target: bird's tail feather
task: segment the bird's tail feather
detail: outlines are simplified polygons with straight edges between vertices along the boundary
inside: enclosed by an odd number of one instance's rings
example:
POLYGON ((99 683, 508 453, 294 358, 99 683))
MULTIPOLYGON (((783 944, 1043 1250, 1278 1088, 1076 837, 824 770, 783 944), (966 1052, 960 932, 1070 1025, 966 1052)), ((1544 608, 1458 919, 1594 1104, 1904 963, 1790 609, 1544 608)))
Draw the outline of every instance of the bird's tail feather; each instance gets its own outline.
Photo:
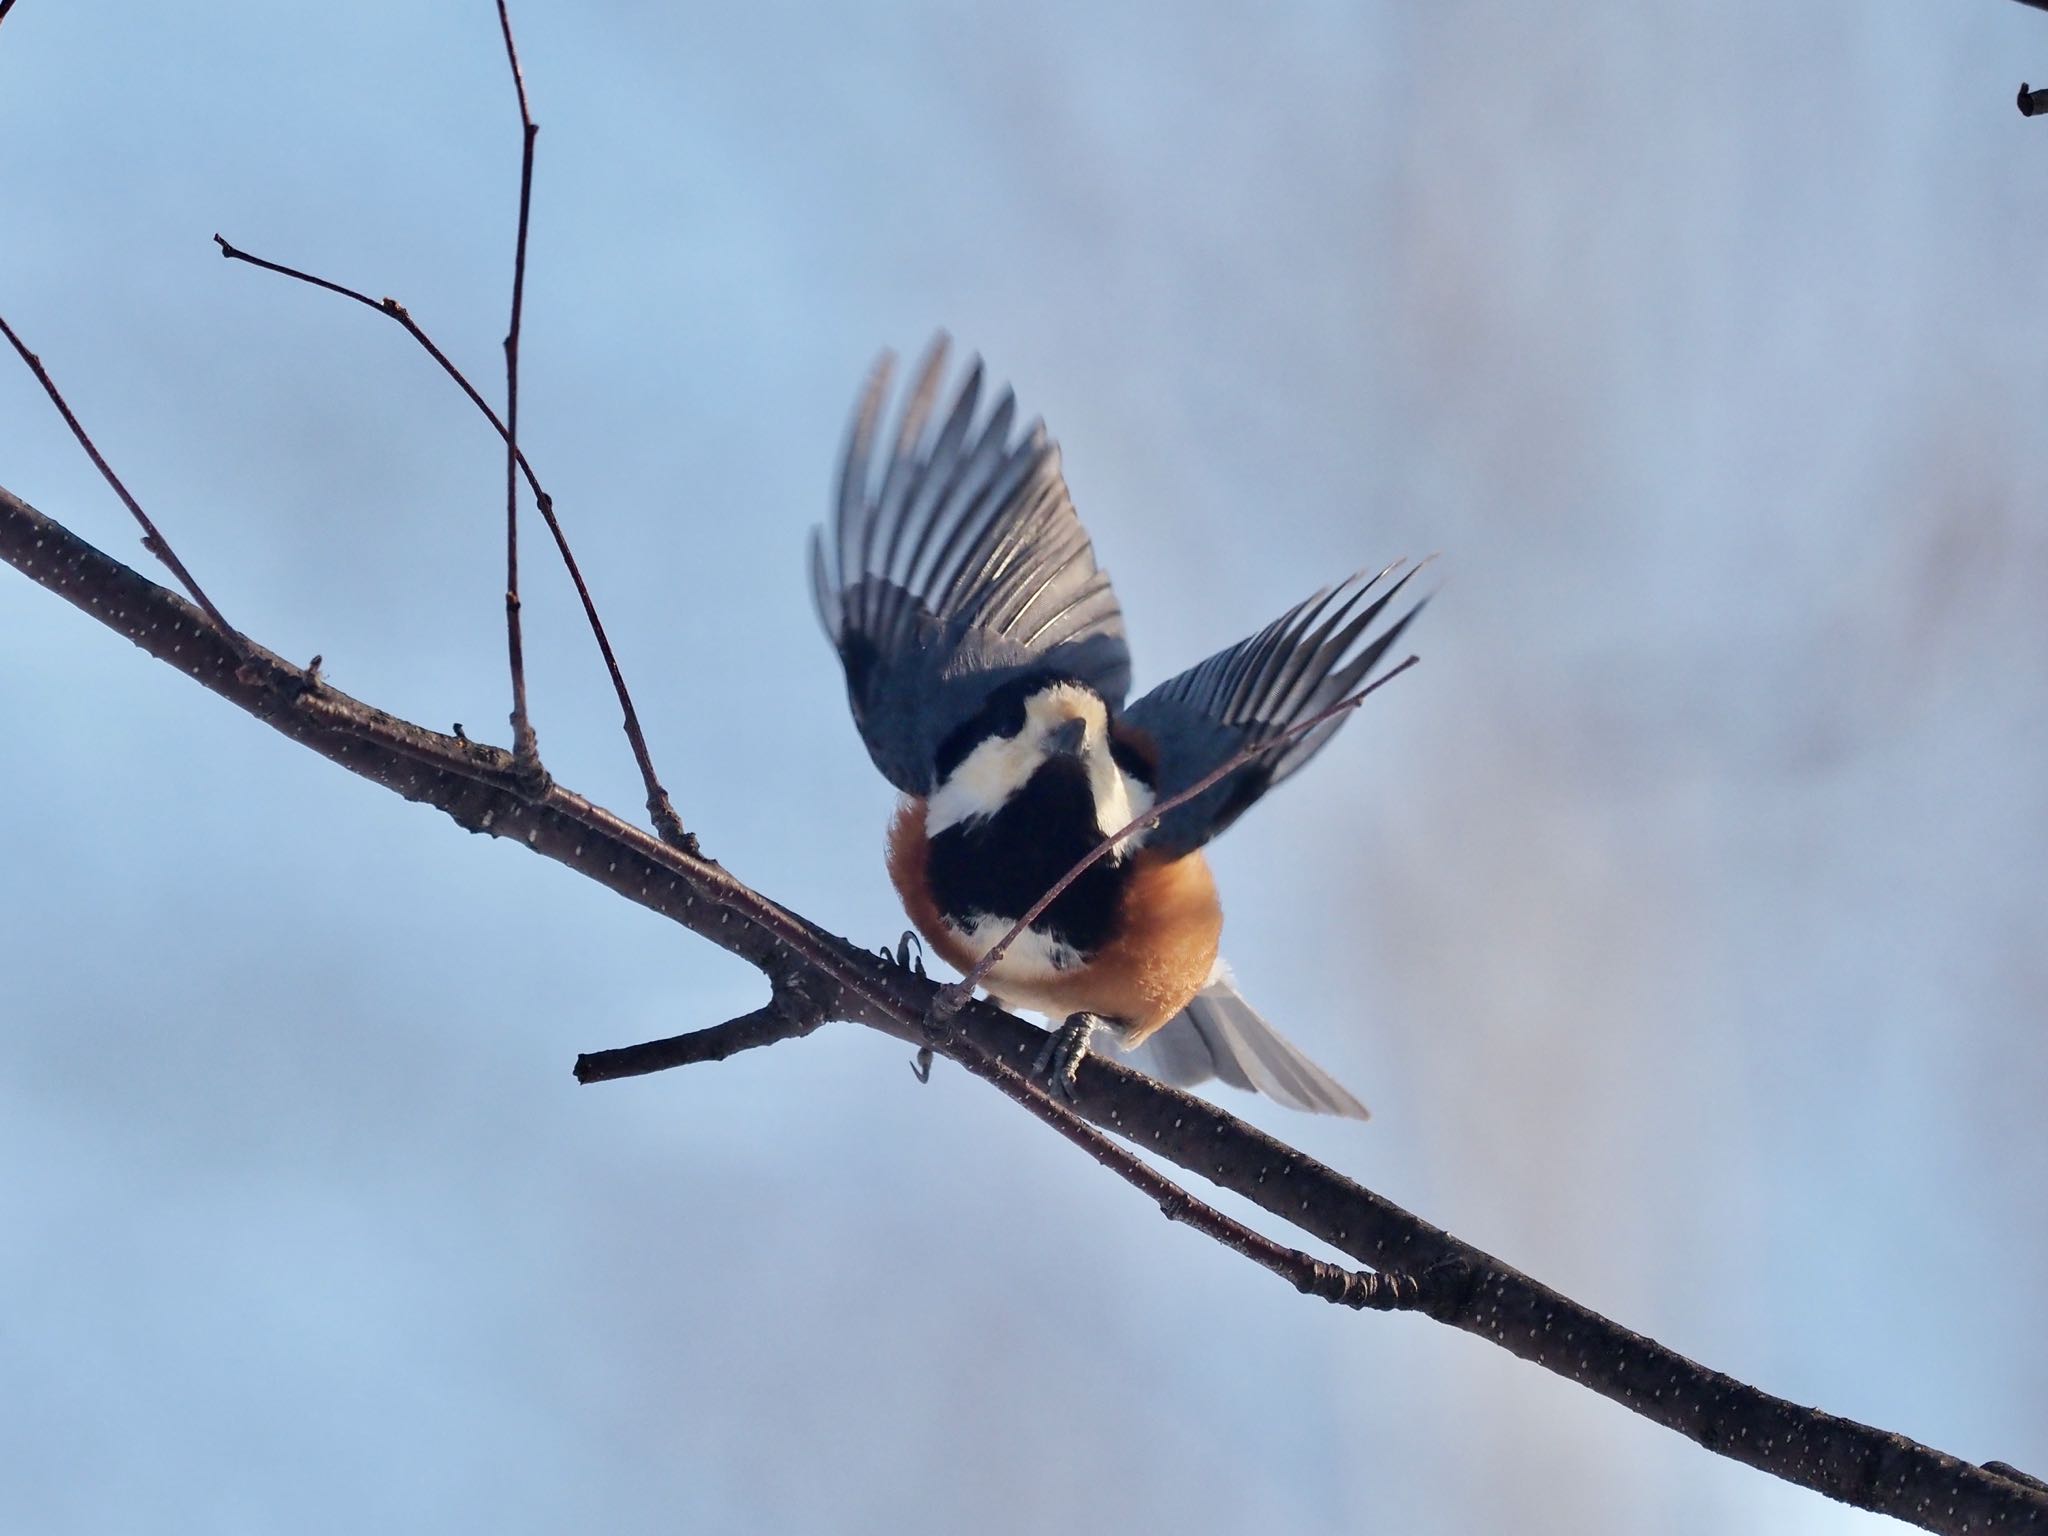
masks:
POLYGON ((1190 1087, 1214 1079, 1265 1095, 1290 1108, 1361 1119, 1369 1117, 1365 1106, 1270 1025, 1238 992, 1227 967, 1219 959, 1208 983, 1183 1011, 1127 1054, 1132 1064, 1166 1082, 1190 1087))

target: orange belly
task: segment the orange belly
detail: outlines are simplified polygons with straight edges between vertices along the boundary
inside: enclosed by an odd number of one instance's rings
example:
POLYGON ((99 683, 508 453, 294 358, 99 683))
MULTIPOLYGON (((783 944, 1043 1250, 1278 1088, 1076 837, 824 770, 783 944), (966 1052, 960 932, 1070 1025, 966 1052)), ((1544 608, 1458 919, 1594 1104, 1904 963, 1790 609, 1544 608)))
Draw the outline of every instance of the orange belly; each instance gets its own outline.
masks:
MULTIPOLYGON (((1018 967, 1007 954, 986 979, 987 990, 1005 1004, 1055 1016, 1086 1012, 1123 1027, 1126 1045, 1136 1045, 1178 1013, 1208 981, 1217 956, 1222 917, 1213 879, 1199 851, 1170 861, 1142 849, 1135 856, 1113 937, 1082 964, 1066 971, 1018 967)), ((888 869, 909 917, 937 954, 964 974, 983 952, 942 918, 927 883, 926 805, 921 798, 906 797, 897 810, 888 836, 888 869)))

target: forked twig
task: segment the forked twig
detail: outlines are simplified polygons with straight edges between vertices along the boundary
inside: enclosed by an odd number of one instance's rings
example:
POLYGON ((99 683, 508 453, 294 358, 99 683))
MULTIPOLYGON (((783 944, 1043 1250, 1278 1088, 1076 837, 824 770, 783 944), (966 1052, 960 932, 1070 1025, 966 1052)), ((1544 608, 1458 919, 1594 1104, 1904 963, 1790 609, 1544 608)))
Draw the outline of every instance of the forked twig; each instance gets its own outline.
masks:
MULTIPOLYGON (((168 568, 207 617, 237 651, 246 654, 246 642, 220 612, 95 445, 38 356, 30 350, 4 317, 0 317, 0 330, 43 388, 79 445, 143 530, 142 545, 168 568)), ((0 0, 1 19, 13 0, 0 0)))
POLYGON ((1196 798, 1235 771, 1268 752, 1309 733, 1344 712, 1359 706, 1365 698, 1420 661, 1411 654, 1365 687, 1271 737, 1245 747, 1190 786, 1157 803, 1102 840, 1055 882, 959 980, 940 989, 936 1006, 942 1014, 958 1009, 1000 960, 1007 948, 1084 872, 1132 834, 1154 824, 1165 815, 1196 798))
MULTIPOLYGON (((643 780, 650 817, 662 839, 694 853, 698 851, 695 837, 686 831, 656 771, 628 686, 591 594, 556 513, 551 495, 544 490, 523 450, 515 449, 515 456, 574 587, 603 660, 622 711, 624 729, 643 780)), ((509 441, 508 426, 484 396, 398 300, 388 297, 381 299, 327 278, 243 251, 217 232, 213 237, 225 259, 242 262, 339 295, 387 317, 399 324, 470 400, 501 438, 509 441)))
POLYGON ((517 502, 519 453, 517 448, 519 355, 535 141, 538 129, 532 118, 506 0, 496 2, 508 63, 514 84, 522 126, 521 176, 510 315, 504 344, 507 384, 506 437, 507 582, 505 595, 508 651, 513 701, 511 717, 514 756, 522 768, 537 775, 541 772, 536 738, 527 708, 519 592, 517 502))

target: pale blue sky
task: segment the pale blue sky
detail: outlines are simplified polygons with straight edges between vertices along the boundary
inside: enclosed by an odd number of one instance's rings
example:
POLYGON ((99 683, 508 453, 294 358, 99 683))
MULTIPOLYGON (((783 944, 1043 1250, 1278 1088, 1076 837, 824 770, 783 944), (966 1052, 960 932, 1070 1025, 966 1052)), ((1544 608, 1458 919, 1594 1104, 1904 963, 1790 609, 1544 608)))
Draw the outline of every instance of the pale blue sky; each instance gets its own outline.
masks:
MULTIPOLYGON (((873 352, 948 327, 1047 420, 1130 620, 1141 684, 1188 663, 1350 568, 1440 550, 1446 585, 1414 639, 1425 660, 1216 849, 1232 956, 1246 991, 1377 1110, 1362 1128, 1231 1106, 1615 1318, 1764 1387, 1982 1458, 2048 1469, 2048 526, 2048 127, 2013 112, 2016 82, 2048 75, 2048 18, 2002 0, 1266 6, 695 7, 523 2, 516 14, 541 133, 522 434, 589 571, 681 810, 731 868, 828 925, 878 943, 902 928, 879 859, 890 795, 860 750, 801 578, 849 403, 873 352)), ((1837 1532, 1882 1525, 1724 1461, 1480 1342, 1424 1322, 1320 1309, 1180 1227, 957 1071, 917 1089, 901 1048, 850 1026, 717 1067, 579 1091, 573 1055, 742 1012, 763 994, 740 963, 514 848, 477 839, 290 746, 7 572, 0 580, 0 1528, 33 1532, 534 1531, 1837 1532)), ((502 738, 498 463, 489 433, 392 325, 214 254, 210 234, 402 300, 481 378, 496 378, 516 177, 516 126, 490 6, 21 2, 0 33, 0 299, 226 612, 386 708, 502 738)), ((594 652, 537 540, 527 585, 535 719, 556 774, 624 811, 640 800, 594 652)), ((134 533, 21 370, 0 366, 0 482, 138 564, 134 533)))

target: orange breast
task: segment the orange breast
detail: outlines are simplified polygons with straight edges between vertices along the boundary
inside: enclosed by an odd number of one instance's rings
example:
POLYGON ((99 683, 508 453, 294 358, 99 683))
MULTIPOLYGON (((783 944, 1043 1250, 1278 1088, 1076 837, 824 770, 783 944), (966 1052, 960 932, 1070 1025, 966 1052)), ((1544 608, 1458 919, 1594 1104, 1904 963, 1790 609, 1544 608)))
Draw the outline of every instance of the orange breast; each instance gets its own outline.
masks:
MULTIPOLYGON (((1113 938, 1080 966, 1050 977, 1005 978, 1001 962, 990 975, 989 991, 1010 1004, 1053 1015, 1087 1012, 1122 1026, 1128 1044, 1136 1044, 1176 1015, 1207 982, 1217 954, 1223 917, 1212 876, 1200 852, 1169 860, 1142 849, 1134 858, 1113 938)), ((888 869, 909 917, 936 953, 964 974, 978 955, 942 918, 928 886, 924 800, 907 796, 899 806, 888 837, 888 869)))

